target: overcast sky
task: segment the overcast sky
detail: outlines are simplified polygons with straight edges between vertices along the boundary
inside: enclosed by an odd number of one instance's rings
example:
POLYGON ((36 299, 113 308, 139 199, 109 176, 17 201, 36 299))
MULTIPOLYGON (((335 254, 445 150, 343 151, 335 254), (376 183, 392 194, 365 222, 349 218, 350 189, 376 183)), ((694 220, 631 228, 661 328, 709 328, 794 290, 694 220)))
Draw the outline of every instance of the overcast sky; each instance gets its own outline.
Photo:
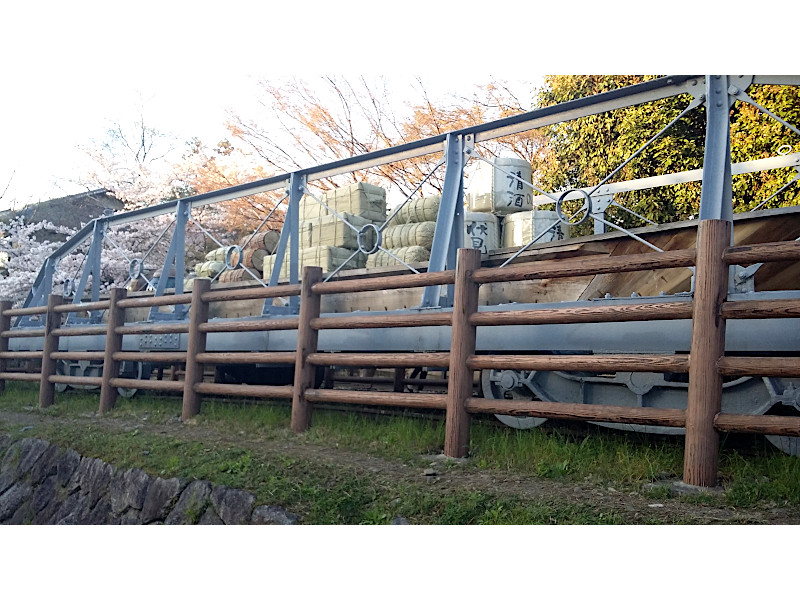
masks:
MULTIPOLYGON (((139 1, 135 5, 78 0, 67 3, 52 2, 20 3, 4 8, 0 28, 0 195, 0 209, 77 192, 83 189, 75 183, 86 169, 86 156, 79 148, 103 137, 111 122, 128 119, 142 106, 151 125, 184 141, 195 135, 212 143, 224 137, 225 108, 246 111, 253 98, 254 76, 337 74, 380 74, 399 79, 417 74, 425 76, 440 93, 457 93, 492 75, 515 82, 538 80, 538 73, 617 72, 682 72, 659 60, 648 62, 643 58, 656 47, 646 42, 663 34, 619 28, 625 23, 590 6, 580 11, 585 23, 543 28, 546 16, 541 6, 532 11, 529 4, 475 5, 406 1, 401 6, 351 0, 323 4, 296 2, 275 7, 231 0, 224 3, 139 1), (603 19, 614 21, 616 29, 610 33, 603 19)), ((660 23, 667 27, 672 17, 665 15, 660 23)))

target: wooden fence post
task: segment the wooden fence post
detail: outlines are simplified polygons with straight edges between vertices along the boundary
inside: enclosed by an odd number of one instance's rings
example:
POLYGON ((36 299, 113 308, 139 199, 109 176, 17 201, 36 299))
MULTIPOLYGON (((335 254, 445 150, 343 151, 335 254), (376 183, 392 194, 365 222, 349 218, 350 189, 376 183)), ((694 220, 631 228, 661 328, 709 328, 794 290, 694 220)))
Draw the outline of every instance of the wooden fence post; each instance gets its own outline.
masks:
POLYGON ((207 278, 198 278, 193 281, 187 349, 181 420, 185 421, 200 413, 201 396, 194 389, 195 384, 202 383, 204 372, 204 364, 198 363, 196 359, 197 355, 205 351, 207 334, 199 330, 199 325, 207 322, 209 311, 209 303, 202 299, 202 295, 210 290, 211 280, 207 278))
MULTIPOLYGON (((0 333, 11 330, 11 317, 6 315, 5 316, 5 311, 11 309, 13 305, 12 301, 2 300, 0 303, 0 333)), ((0 336, 0 374, 5 373, 7 368, 7 360, 4 355, 9 350, 9 338, 7 338, 0 336)), ((0 395, 5 391, 5 379, 0 379, 0 395)))
POLYGON ((314 386, 316 366, 307 363, 306 359, 308 355, 317 351, 318 331, 311 327, 311 320, 320 317, 321 296, 313 293, 311 289, 314 284, 322 281, 322 269, 318 267, 305 267, 302 275, 296 356, 291 418, 291 428, 294 433, 301 433, 310 427, 312 413, 311 406, 305 399, 305 390, 314 386))
POLYGON ((58 352, 59 338, 53 335, 54 331, 59 328, 61 320, 61 314, 54 311, 55 307, 62 304, 64 300, 63 296, 52 294, 48 296, 48 300, 43 341, 43 348, 39 400, 39 408, 45 408, 50 406, 54 403, 55 391, 55 384, 49 381, 49 377, 56 374, 57 361, 51 357, 52 353, 58 352))
POLYGON ((469 448, 469 437, 470 417, 465 408, 464 401, 472 395, 473 385, 473 371, 467 365, 467 359, 475 353, 476 327, 469 323, 469 317, 478 310, 479 285, 472 280, 473 273, 481 264, 481 255, 478 250, 463 248, 458 250, 455 280, 455 290, 452 320, 449 372, 449 381, 447 394, 444 454, 451 457, 465 457, 469 448))
POLYGON ((117 398, 117 389, 110 384, 111 379, 119 377, 120 367, 120 362, 113 359, 113 354, 122 350, 122 343, 123 335, 116 333, 115 329, 124 325, 124 319, 125 309, 117 306, 118 301, 125 299, 127 295, 127 290, 123 288, 111 288, 110 293, 110 303, 107 315, 107 327, 100 397, 99 412, 103 413, 113 409, 117 398))
POLYGON ((691 347, 690 352, 689 383, 686 416, 686 431, 683 481, 690 485, 713 487, 717 482, 719 438, 714 426, 714 418, 721 408, 722 390, 722 377, 719 372, 718 361, 724 356, 725 342, 725 321, 721 315, 721 307, 727 296, 728 268, 723 259, 723 252, 731 243, 731 223, 723 220, 703 220, 699 223, 697 237, 697 251, 691 347))

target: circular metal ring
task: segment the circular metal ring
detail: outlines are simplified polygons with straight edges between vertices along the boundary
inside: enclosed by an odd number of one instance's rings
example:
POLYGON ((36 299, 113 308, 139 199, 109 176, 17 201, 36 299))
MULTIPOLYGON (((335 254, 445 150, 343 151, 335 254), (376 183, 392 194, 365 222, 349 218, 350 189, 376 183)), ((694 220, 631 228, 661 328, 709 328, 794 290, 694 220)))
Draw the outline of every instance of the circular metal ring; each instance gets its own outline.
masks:
POLYGON ((143 264, 141 259, 136 258, 129 261, 129 275, 132 280, 137 280, 141 275, 143 271, 143 264))
POLYGON ((559 220, 564 224, 576 226, 582 224, 589 218, 591 210, 591 197, 587 192, 581 189, 571 189, 562 193, 555 205, 556 214, 559 220), (585 211, 584 215, 577 221, 571 221, 568 216, 563 213, 562 209, 563 203, 568 195, 573 192, 577 192, 583 196, 583 207, 580 209, 585 211))
POLYGON ((242 260, 242 249, 239 245, 234 245, 228 247, 225 254, 225 259, 224 261, 227 268, 232 270, 237 268, 241 264, 242 260))
POLYGON ((382 233, 376 225, 372 223, 367 223, 361 227, 358 233, 357 241, 358 243, 358 249, 363 253, 369 255, 376 253, 379 249, 382 243, 382 233), (375 239, 371 248, 367 248, 365 245, 367 242, 366 238, 368 230, 371 229, 375 234, 375 239))
POLYGON ((64 298, 68 298, 74 295, 74 280, 68 278, 63 281, 62 287, 62 295, 64 298))
POLYGON ((792 152, 792 146, 788 144, 784 144, 777 149, 777 153, 780 155, 786 155, 792 152))

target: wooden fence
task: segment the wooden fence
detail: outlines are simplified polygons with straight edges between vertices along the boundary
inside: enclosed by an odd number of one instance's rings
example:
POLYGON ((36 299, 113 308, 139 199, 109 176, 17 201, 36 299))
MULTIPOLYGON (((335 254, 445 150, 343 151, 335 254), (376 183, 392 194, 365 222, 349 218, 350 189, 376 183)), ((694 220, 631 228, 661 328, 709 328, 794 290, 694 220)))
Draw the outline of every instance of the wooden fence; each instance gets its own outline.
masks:
POLYGON ((108 301, 66 305, 60 296, 50 295, 47 307, 12 309, 7 301, 0 306, 0 392, 6 380, 39 381, 41 408, 53 404, 56 384, 100 385, 100 412, 113 410, 118 387, 183 393, 182 419, 199 414, 203 394, 292 399, 291 430, 299 433, 310 427, 313 404, 323 402, 446 410, 445 455, 462 458, 469 449, 470 415, 479 413, 625 423, 686 428, 683 481, 697 486, 716 485, 720 431, 800 436, 800 417, 721 414, 723 376, 800 376, 800 357, 724 356, 725 332, 728 319, 800 318, 800 300, 727 301, 728 265, 800 259, 800 242, 784 242, 732 247, 729 221, 700 221, 696 249, 611 257, 576 258, 528 263, 502 268, 481 268, 478 250, 460 249, 455 271, 323 282, 321 268, 306 267, 301 284, 249 289, 210 289, 210 280, 197 279, 190 294, 126 299, 125 290, 113 289, 108 301), (473 373, 481 369, 509 369, 608 372, 619 371, 689 373, 687 409, 676 409, 501 400, 473 397, 473 373), (689 319, 693 320, 691 348, 689 355, 625 354, 583 355, 478 355, 475 348, 477 327, 689 319), (576 276, 696 266, 695 293, 692 302, 675 302, 478 312, 479 287, 486 283, 576 276), (410 314, 319 316, 322 295, 453 284, 455 291, 453 312, 410 314), (318 351, 319 330, 370 328, 451 326, 450 352, 328 353, 318 351), (447 394, 415 394, 391 392, 315 389, 315 371, 320 366, 393 368, 432 367, 448 369, 447 394), (206 352, 207 333, 266 331, 271 330, 298 330, 295 352, 206 352), (210 383, 202 381, 205 365, 267 363, 295 365, 293 385, 252 385, 210 383), (288 318, 208 321, 209 303, 300 295, 300 315, 288 318), (189 334, 186 352, 122 352, 124 334, 189 334), (185 365, 184 381, 143 380, 118 377, 123 360, 185 365), (124 324, 125 308, 191 304, 188 322, 124 324), (103 360, 102 377, 77 377, 55 373, 58 360, 103 360), (58 343, 60 336, 105 335, 105 351, 59 352, 58 343), (63 313, 107 309, 107 323, 100 325, 61 327, 63 313), (44 337, 43 351, 7 351, 10 337, 44 337), (6 364, 8 359, 41 359, 41 373, 7 373, 6 364), (11 317, 41 314, 44 327, 12 329, 11 317))

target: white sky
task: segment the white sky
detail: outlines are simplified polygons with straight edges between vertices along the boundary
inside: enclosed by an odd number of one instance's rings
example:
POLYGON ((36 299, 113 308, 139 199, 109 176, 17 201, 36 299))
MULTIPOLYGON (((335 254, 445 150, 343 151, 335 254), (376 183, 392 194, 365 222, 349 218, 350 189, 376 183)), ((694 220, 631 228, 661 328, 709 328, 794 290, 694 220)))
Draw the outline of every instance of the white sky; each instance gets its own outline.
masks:
MULTIPOLYGON (((400 78, 421 74, 442 93, 469 89, 469 84, 493 75, 512 81, 539 79, 531 73, 618 72, 683 72, 660 58, 647 62, 659 36, 669 34, 670 15, 663 17, 660 32, 625 29, 623 19, 591 6, 581 9, 584 23, 544 28, 548 15, 532 4, 507 2, 497 7, 408 0, 388 11, 380 3, 350 0, 327 4, 296 2, 276 7, 235 0, 224 2, 138 2, 134 5, 80 0, 67 3, 49 1, 4 7, 0 28, 0 192, 8 185, 0 209, 85 190, 75 183, 86 169, 86 156, 79 148, 103 138, 110 122, 131 118, 142 105, 149 124, 184 141, 196 136, 213 144, 224 136, 225 109, 231 107, 244 113, 253 96, 253 76, 308 75, 325 73, 378 74, 400 78), (615 22, 611 33, 603 19, 615 22)), ((638 4, 621 1, 623 11, 638 4)), ((696 55, 688 55, 694 67, 696 55)))

